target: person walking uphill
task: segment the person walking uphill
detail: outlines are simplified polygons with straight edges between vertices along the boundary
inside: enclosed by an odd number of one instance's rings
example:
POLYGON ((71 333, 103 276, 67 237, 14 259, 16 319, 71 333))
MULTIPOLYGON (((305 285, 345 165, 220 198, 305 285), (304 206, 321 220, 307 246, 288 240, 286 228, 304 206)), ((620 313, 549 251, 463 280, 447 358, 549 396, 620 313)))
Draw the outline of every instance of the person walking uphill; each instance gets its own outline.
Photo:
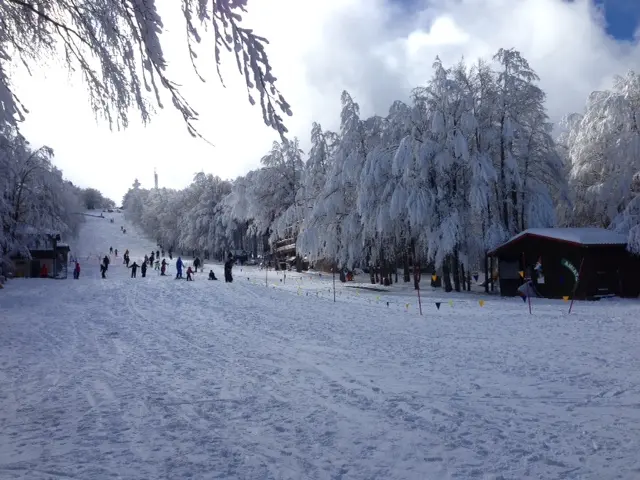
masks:
POLYGON ((201 265, 201 262, 199 258, 197 257, 196 257, 193 262, 193 267, 194 265, 195 272, 197 272, 201 265))
POLYGON ((141 273, 143 278, 147 277, 146 276, 147 268, 147 263, 145 262, 146 263, 142 263, 141 268, 141 273))
POLYGON ((183 264, 181 257, 178 257, 177 261, 176 262, 176 267, 177 273, 175 278, 178 279, 179 279, 183 278, 182 274, 182 270, 183 264))
POLYGON ((136 278, 137 268, 138 268, 138 264, 134 261, 134 262, 129 268, 133 269, 132 270, 131 274, 131 278, 136 278))
POLYGON ((110 263, 110 260, 106 254, 103 260, 103 264, 105 265, 105 271, 108 270, 108 267, 110 263))

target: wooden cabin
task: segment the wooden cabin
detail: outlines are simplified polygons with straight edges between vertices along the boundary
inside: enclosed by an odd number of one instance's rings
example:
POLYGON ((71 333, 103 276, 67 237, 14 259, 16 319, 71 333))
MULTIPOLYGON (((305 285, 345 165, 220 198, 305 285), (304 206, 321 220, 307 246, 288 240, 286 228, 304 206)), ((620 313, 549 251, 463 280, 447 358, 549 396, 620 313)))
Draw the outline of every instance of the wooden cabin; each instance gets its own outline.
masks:
POLYGON ((537 292, 544 298, 561 298, 565 296, 572 296, 577 283, 575 299, 597 299, 605 296, 638 297, 640 293, 640 257, 633 255, 626 249, 627 241, 625 236, 605 229, 595 228, 533 228, 522 232, 488 253, 489 257, 498 258, 499 283, 502 296, 517 296, 517 288, 527 279, 531 279, 537 292))

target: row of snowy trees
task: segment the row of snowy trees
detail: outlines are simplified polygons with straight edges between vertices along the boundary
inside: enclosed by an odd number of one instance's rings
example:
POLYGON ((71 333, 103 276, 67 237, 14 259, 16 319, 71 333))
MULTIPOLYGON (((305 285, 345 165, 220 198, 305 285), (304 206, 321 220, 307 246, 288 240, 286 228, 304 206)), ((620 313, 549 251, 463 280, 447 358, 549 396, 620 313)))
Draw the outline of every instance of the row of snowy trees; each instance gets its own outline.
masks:
POLYGON ((35 149, 20 135, 15 130, 7 128, 4 132, 0 130, 0 265, 6 267, 10 255, 18 253, 28 254, 25 248, 27 241, 26 232, 31 233, 55 231, 66 237, 75 235, 82 219, 79 214, 83 209, 82 197, 83 191, 64 179, 61 171, 52 164, 53 151, 47 147, 35 149))
POLYGON ((192 185, 182 191, 130 189, 123 204, 129 216, 164 244, 215 252, 244 246, 243 238, 269 236, 271 241, 288 236, 296 237, 298 252, 313 261, 323 259, 342 267, 420 263, 443 271, 446 285, 458 289, 472 270, 482 269, 486 251, 526 228, 560 225, 614 225, 628 232, 638 226, 639 145, 637 128, 640 100, 637 75, 619 79, 613 91, 592 94, 585 115, 570 115, 559 141, 555 141, 544 103, 546 98, 530 65, 517 51, 501 49, 490 61, 480 61, 470 67, 463 62, 447 69, 437 58, 433 66, 433 75, 426 85, 414 89, 410 104, 395 101, 386 117, 361 118, 358 105, 347 92, 343 92, 339 132, 328 132, 315 123, 311 131, 311 148, 306 159, 296 139, 277 142, 261 160, 261 167, 232 182, 199 173, 192 185))

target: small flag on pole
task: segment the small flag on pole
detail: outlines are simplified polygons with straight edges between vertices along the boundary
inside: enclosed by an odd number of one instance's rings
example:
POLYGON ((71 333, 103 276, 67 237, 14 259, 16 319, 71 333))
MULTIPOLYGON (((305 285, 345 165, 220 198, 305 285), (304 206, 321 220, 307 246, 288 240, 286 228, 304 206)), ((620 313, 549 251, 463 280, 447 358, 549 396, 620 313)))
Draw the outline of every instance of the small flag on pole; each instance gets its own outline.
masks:
POLYGON ((442 302, 435 302, 435 304, 438 310, 440 309, 441 303, 442 302))
POLYGON ((484 300, 479 300, 479 304, 481 308, 482 307, 484 306, 485 302, 484 300))
POLYGON ((564 296, 562 297, 565 302, 567 302, 569 300, 569 296, 564 296))
POLYGON ((473 281, 476 282, 478 281, 478 274, 476 273, 473 277, 473 281))
POLYGON ((436 276, 438 275, 434 274, 431 277, 432 281, 435 282, 436 282, 438 277, 436 276))
POLYGON ((521 278, 524 278, 524 273, 525 275, 524 271, 519 271, 519 274, 521 278))

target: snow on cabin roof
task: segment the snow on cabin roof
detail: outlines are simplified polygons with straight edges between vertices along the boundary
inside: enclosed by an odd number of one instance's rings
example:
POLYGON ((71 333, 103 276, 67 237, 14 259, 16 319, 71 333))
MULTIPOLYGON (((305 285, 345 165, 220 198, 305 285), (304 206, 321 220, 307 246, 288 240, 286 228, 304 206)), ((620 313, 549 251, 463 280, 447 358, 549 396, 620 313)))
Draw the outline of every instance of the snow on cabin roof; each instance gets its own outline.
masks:
POLYGON ((612 231, 600 228, 585 227, 583 228, 534 228, 528 229, 518 234, 488 253, 493 254, 505 247, 526 236, 531 236, 550 239, 585 246, 608 245, 627 245, 627 239, 625 235, 619 234, 612 231))

